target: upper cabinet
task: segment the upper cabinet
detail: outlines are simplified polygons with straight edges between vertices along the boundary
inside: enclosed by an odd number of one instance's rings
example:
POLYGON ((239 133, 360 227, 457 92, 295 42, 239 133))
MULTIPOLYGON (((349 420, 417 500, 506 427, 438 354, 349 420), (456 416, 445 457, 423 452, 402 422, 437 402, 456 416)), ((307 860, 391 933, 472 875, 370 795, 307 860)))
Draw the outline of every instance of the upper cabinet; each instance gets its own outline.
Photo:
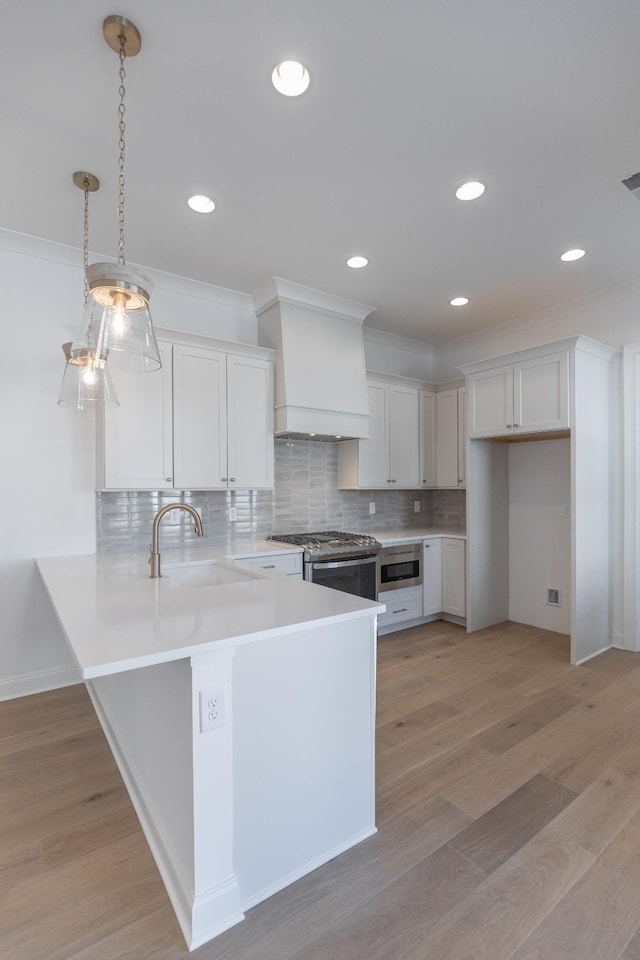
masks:
POLYGON ((440 392, 429 389, 418 381, 390 377, 389 381, 368 379, 368 395, 370 415, 370 438, 363 440, 343 441, 338 446, 338 489, 412 489, 463 486, 465 481, 464 445, 465 407, 465 387, 459 387, 440 392))
POLYGON ((273 486, 273 362, 263 356, 271 352, 257 348, 247 355, 203 347, 204 338, 191 338, 199 344, 159 341, 163 368, 151 374, 119 374, 117 384, 120 406, 104 412, 98 419, 98 465, 97 480, 99 489, 210 489, 269 488, 273 486))
POLYGON ((439 391, 436 396, 436 487, 441 488, 456 488, 465 484, 465 427, 466 423, 465 408, 465 400, 466 392, 464 387, 439 391))
POLYGON ((469 411, 469 436, 473 438, 506 436, 513 434, 526 434, 567 429, 569 425, 569 355, 567 351, 532 357, 514 363, 496 366, 470 373, 467 378, 469 411))
POLYGON ((419 485, 419 463, 420 455, 418 442, 420 417, 418 389, 395 384, 369 380, 367 384, 370 416, 370 438, 362 440, 344 441, 338 445, 338 487, 342 489, 362 488, 367 489, 416 489, 419 485))

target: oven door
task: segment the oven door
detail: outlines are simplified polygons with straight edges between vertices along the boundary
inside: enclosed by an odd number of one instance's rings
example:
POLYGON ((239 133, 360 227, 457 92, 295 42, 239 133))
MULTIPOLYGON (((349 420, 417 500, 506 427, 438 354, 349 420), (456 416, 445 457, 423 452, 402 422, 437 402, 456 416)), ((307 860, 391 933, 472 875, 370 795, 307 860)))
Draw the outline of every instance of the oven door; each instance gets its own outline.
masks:
POLYGON ((352 559, 344 559, 332 561, 318 560, 305 563, 305 579, 311 582, 343 591, 365 599, 376 600, 376 579, 377 561, 375 556, 352 559))

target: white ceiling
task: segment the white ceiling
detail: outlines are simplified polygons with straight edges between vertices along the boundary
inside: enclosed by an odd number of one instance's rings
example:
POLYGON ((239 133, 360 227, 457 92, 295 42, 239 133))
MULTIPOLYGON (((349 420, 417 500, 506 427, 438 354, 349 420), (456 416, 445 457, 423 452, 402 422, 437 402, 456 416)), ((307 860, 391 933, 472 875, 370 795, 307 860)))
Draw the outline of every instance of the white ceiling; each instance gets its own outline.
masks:
POLYGON ((103 255, 117 256, 116 212, 118 59, 102 39, 102 19, 111 13, 130 17, 142 32, 142 53, 127 62, 127 260, 250 294, 273 275, 377 307, 367 325, 435 344, 640 277, 640 203, 619 181, 640 170, 640 3, 636 0, 204 0, 121 0, 6 0, 2 7, 3 51, 0 61, 2 152, 1 227, 81 247, 82 195, 70 180, 74 170, 86 169, 101 178, 101 190, 91 197, 90 245, 103 255), (278 96, 268 80, 273 66, 286 56, 303 59, 313 76, 310 91, 298 99, 278 96), (184 198, 193 191, 210 192, 219 206, 208 218, 188 211, 184 198), (486 182, 486 195, 471 204, 455 200, 454 189, 468 178, 486 182), (588 251, 584 260, 563 265, 558 254, 576 245, 588 251), (344 265, 354 252, 368 256, 370 267, 355 272, 344 265), (463 293, 472 300, 466 308, 450 308, 449 299, 463 293))

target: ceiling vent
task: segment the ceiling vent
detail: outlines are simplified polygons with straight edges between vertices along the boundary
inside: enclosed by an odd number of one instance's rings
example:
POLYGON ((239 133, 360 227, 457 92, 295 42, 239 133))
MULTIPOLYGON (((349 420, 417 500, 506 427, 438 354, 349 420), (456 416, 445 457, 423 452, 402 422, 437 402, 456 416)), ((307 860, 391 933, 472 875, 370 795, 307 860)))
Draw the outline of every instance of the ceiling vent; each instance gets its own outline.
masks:
POLYGON ((623 185, 638 199, 640 199, 640 171, 622 181, 623 185))

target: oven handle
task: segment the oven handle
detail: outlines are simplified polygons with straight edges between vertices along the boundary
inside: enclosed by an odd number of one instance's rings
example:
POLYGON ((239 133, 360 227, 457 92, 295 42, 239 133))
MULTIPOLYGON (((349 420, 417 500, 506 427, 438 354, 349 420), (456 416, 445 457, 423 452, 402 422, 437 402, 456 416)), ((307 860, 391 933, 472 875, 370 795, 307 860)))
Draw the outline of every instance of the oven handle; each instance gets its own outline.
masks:
POLYGON ((365 557, 357 559, 328 562, 320 561, 320 560, 311 562, 310 565, 312 570, 319 569, 329 569, 334 568, 377 563, 377 558, 375 557, 365 557))

